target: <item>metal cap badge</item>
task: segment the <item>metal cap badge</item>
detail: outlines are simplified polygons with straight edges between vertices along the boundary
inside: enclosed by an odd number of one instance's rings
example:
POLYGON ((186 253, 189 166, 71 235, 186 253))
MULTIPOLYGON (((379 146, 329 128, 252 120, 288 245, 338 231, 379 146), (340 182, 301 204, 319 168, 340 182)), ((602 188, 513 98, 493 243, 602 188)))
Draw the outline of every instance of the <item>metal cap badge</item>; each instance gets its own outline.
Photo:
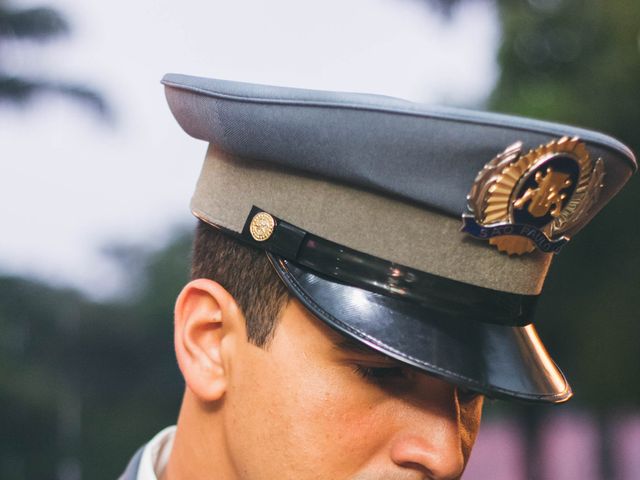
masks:
POLYGON ((501 251, 511 255, 529 253, 537 247, 540 251, 558 253, 569 238, 564 234, 581 220, 597 200, 604 176, 604 167, 601 158, 592 163, 585 144, 576 137, 564 137, 522 154, 522 142, 515 143, 493 159, 479 172, 467 197, 470 213, 463 214, 463 231, 476 238, 487 240, 501 251))

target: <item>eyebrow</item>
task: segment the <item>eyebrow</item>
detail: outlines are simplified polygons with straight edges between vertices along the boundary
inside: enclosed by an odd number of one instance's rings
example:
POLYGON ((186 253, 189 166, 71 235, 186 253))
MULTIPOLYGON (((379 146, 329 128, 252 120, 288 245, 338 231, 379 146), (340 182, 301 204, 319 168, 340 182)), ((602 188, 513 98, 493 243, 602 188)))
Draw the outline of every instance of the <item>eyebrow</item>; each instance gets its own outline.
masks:
POLYGON ((397 361, 378 351, 362 342, 348 337, 344 337, 339 341, 333 344, 333 348, 344 353, 349 353, 380 357, 390 361, 397 361))

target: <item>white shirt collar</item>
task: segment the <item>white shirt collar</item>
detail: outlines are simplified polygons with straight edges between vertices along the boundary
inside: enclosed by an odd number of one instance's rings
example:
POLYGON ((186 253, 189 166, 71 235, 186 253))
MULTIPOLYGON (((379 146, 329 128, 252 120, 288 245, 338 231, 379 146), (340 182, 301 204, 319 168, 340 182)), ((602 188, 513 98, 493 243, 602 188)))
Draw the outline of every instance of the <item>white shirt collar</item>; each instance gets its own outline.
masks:
POLYGON ((166 428, 157 434, 144 448, 140 463, 136 480, 158 480, 161 476, 168 462, 172 448, 176 429, 175 425, 166 428))

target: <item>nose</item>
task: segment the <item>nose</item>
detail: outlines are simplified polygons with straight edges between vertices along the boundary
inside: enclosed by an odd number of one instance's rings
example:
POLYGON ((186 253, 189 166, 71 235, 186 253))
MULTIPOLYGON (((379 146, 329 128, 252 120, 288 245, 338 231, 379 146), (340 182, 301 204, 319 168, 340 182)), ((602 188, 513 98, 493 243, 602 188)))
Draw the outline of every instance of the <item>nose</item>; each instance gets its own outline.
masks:
POLYGON ((413 470, 420 473, 425 480, 450 480, 459 479, 463 473, 466 461, 463 451, 463 439, 465 432, 461 422, 459 405, 455 393, 448 389, 449 394, 444 395, 442 391, 436 402, 431 395, 431 401, 417 403, 405 404, 405 412, 403 424, 392 441, 390 451, 391 460, 398 466, 408 470, 413 470))
POLYGON ((442 430, 427 438, 423 435, 408 434, 398 438, 391 447, 391 459, 397 465, 405 469, 412 470, 422 473, 422 478, 430 480, 452 480, 460 478, 463 472, 465 463, 459 439, 454 435, 453 428, 445 427, 446 432, 442 430))

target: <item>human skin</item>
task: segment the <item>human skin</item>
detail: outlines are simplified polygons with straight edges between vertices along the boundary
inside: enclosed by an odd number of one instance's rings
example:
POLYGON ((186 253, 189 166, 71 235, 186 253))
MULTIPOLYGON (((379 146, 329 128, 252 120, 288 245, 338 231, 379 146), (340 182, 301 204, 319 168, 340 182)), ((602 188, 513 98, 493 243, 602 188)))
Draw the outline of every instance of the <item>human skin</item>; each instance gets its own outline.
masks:
POLYGON ((296 300, 290 300, 280 316, 274 335, 267 347, 258 347, 247 341, 243 315, 233 298, 222 286, 210 280, 199 279, 189 283, 178 297, 175 314, 175 346, 178 363, 187 383, 171 457, 161 480, 383 480, 456 479, 462 475, 479 427, 482 405, 481 396, 462 394, 452 385, 442 380, 416 371, 370 349, 355 346, 315 317, 296 300))

